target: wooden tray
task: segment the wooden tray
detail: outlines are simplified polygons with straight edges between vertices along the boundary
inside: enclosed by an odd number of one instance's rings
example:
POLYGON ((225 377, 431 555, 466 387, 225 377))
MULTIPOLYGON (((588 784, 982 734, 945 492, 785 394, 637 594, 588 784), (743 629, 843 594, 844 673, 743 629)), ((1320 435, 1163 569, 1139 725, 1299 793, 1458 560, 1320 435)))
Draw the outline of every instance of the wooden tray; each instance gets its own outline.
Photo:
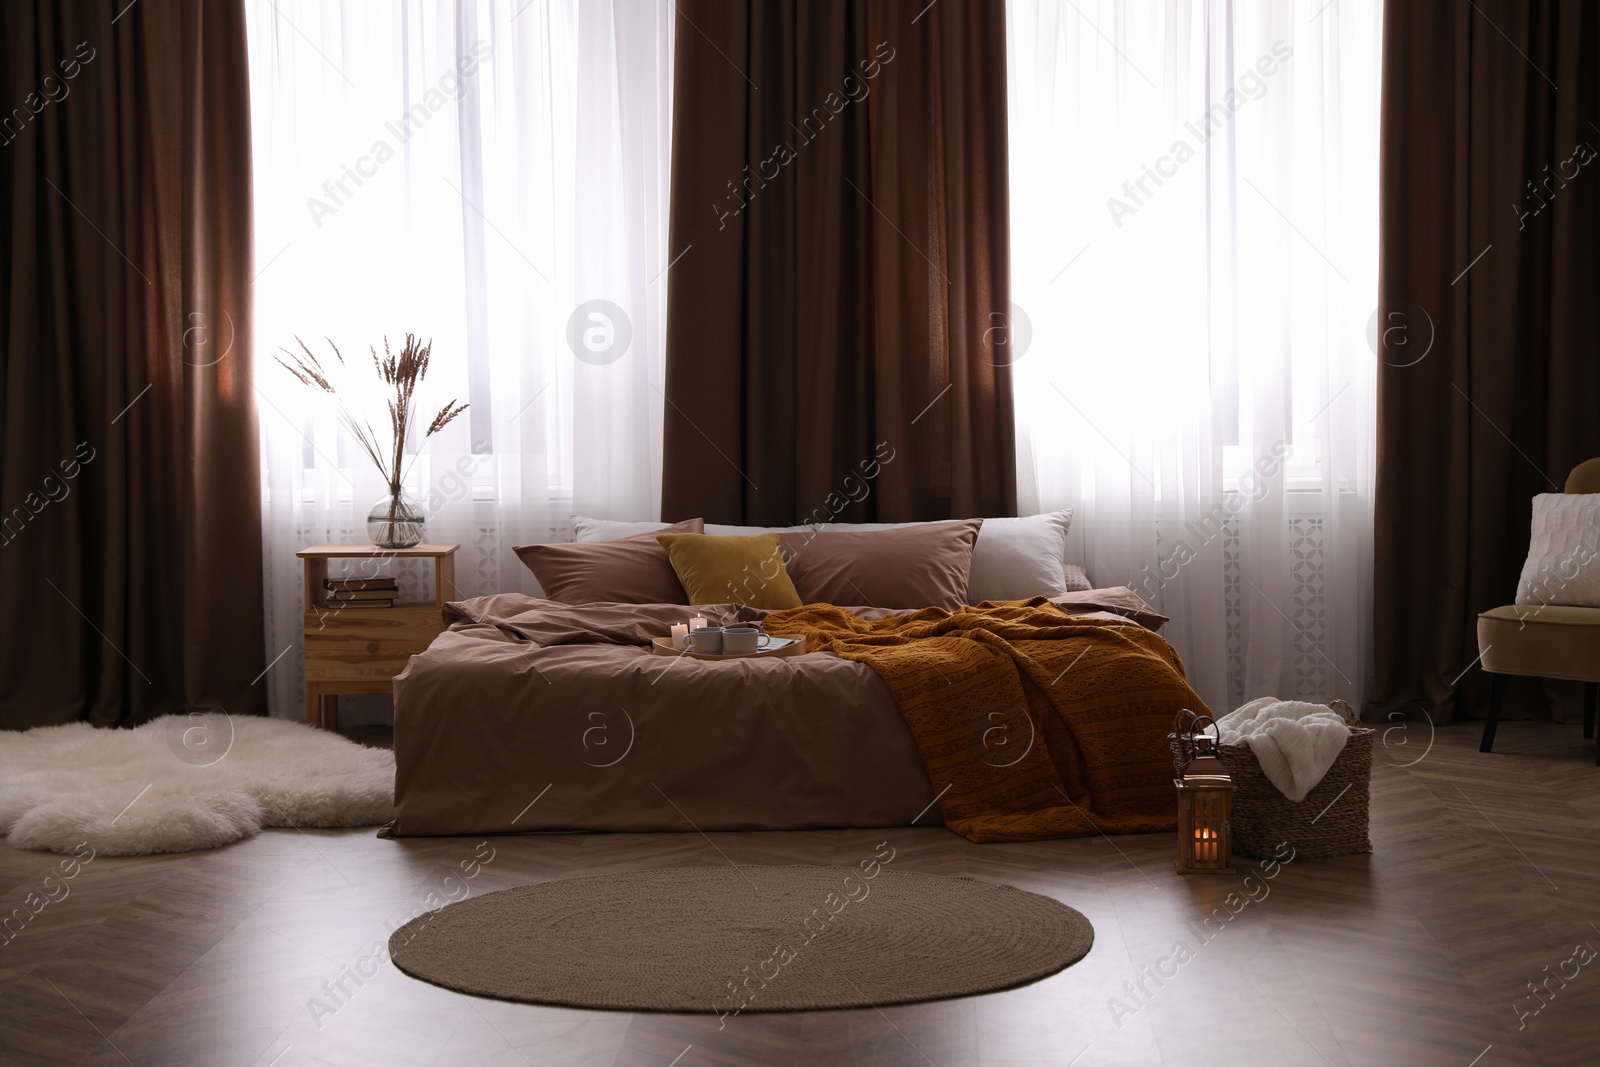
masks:
POLYGON ((730 653, 708 654, 686 649, 682 650, 673 648, 670 637, 653 639, 651 650, 653 654, 664 656, 682 656, 705 660, 727 660, 758 657, 770 657, 775 658, 801 655, 805 653, 805 639, 773 636, 768 646, 749 653, 730 653))

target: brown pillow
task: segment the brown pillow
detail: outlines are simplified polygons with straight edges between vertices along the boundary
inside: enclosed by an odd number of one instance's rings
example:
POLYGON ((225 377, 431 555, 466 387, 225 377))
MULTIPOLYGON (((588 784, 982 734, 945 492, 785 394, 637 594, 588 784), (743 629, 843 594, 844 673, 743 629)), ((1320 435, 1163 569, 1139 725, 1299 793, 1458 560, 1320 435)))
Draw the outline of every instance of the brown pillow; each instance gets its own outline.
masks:
POLYGON ((776 532, 750 536, 711 536, 692 534, 661 534, 656 537, 668 553, 679 580, 692 605, 734 603, 775 610, 799 607, 803 604, 785 570, 776 532))
POLYGON ((1162 614, 1127 586, 1119 586, 1071 592, 1060 596, 1050 597, 1051 601, 1071 615, 1099 612, 1111 613, 1130 619, 1151 630, 1157 630, 1170 619, 1162 614))
POLYGON ((902 609, 935 606, 954 611, 965 603, 973 549, 983 519, 972 519, 871 531, 799 533, 781 535, 787 570, 803 602, 902 609))
POLYGON ((544 544, 514 547, 514 551, 536 578, 549 600, 572 605, 599 602, 689 604, 666 550, 655 540, 657 533, 701 533, 704 522, 697 517, 665 528, 611 541, 544 544))

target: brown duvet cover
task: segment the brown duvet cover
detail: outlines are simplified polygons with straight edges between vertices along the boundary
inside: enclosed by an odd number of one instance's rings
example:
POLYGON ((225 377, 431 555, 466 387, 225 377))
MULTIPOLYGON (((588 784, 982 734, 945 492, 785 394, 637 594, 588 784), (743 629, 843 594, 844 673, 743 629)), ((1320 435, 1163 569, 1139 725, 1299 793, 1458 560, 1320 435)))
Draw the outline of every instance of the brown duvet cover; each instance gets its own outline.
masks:
MULTIPOLYGON (((544 830, 691 831, 896 826, 940 821, 935 792, 913 737, 887 685, 868 664, 826 653, 718 662, 651 655, 649 641, 697 613, 723 623, 760 618, 770 613, 731 605, 691 608, 679 605, 562 605, 512 593, 447 604, 447 629, 395 679, 396 836, 447 835, 544 830)), ((1110 610, 1157 626, 1162 619, 1126 590, 1103 590, 1056 598, 1068 611, 1110 610)), ((892 613, 875 609, 849 609, 870 622, 892 613)))

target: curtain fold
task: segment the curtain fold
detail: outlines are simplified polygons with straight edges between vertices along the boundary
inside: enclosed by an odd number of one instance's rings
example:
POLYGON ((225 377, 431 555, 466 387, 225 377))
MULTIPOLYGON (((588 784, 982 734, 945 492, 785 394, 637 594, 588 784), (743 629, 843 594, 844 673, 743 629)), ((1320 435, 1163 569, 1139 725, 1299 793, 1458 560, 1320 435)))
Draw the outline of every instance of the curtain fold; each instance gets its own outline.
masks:
POLYGON ((774 525, 810 520, 915 520, 1016 513, 1011 377, 1005 347, 1010 321, 1004 7, 999 4, 837 0, 827 2, 687 0, 678 4, 662 517, 774 525))
POLYGON ((1309 6, 1282 0, 1142 5, 1110 0, 1009 0, 1013 297, 1032 328, 1015 361, 1021 509, 1075 508, 1068 548, 1098 585, 1127 584, 1173 619, 1162 631, 1183 656, 1191 685, 1218 711, 1262 695, 1359 702, 1370 689, 1374 357, 1364 338, 1377 299, 1379 0, 1309 6))
POLYGON ((243 4, 176 0, 158 5, 10 3, 0 9, 8 113, 0 117, 0 226, 0 582, 7 610, 0 617, 0 727, 17 728, 81 720, 112 726, 201 706, 254 714, 265 710, 258 469, 252 374, 250 121, 243 4))
MULTIPOLYGON (((1600 453, 1600 362, 1595 356, 1600 289, 1600 93, 1600 9, 1579 1, 1502 0, 1471 5, 1387 4, 1385 30, 1380 312, 1387 340, 1379 367, 1376 592, 1377 693, 1370 716, 1409 714, 1417 706, 1439 723, 1486 706, 1488 681, 1477 662, 1476 614, 1512 600, 1529 543, 1532 496, 1560 490, 1571 467, 1600 453)), ((1543 711, 1536 681, 1513 679, 1507 714, 1543 711)))
MULTIPOLYGON (((326 356, 330 337, 355 367, 348 398, 382 412, 382 396, 358 391, 371 381, 368 347, 412 333, 432 342, 432 364, 418 402, 430 414, 451 397, 471 403, 465 415, 422 444, 413 436, 406 489, 428 509, 427 541, 459 544, 453 598, 538 589, 513 547, 569 538, 572 513, 644 521, 660 511, 663 328, 666 306, 666 192, 671 124, 672 7, 657 0, 437 0, 336 6, 316 0, 248 0, 256 168, 257 300, 264 486, 271 703, 274 715, 303 718, 302 569, 294 551, 313 543, 366 543, 365 516, 385 487, 332 411, 268 356, 300 338, 326 356)), ((392 565, 408 599, 432 588, 423 563, 398 559, 392 565)))

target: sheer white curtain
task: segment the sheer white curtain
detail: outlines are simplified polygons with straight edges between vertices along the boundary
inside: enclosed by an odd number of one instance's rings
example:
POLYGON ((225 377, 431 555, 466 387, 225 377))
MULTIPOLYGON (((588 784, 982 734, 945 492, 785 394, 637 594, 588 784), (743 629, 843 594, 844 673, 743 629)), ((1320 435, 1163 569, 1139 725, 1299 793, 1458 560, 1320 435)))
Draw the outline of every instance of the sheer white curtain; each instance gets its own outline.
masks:
POLYGON ((1030 509, 1075 506, 1074 542, 1097 585, 1127 583, 1173 618, 1164 632, 1178 649, 1200 694, 1219 712, 1258 694, 1359 701, 1367 682, 1375 357, 1366 337, 1376 302, 1380 1, 1186 0, 1127 5, 1109 0, 1009 0, 1013 333, 1022 348, 1016 367, 1021 504, 1030 509))
MULTIPOLYGON (((369 347, 413 333, 433 342, 433 362, 420 405, 424 422, 449 397, 470 402, 468 413, 420 448, 407 487, 429 505, 428 540, 461 543, 454 596, 534 588, 510 547, 559 537, 574 509, 632 520, 655 517, 659 502, 672 39, 672 6, 652 0, 411 0, 403 3, 249 0, 256 213, 256 334, 263 451, 269 650, 272 707, 277 715, 298 715, 303 705, 303 659, 297 652, 302 624, 297 547, 320 542, 365 542, 364 515, 385 490, 375 471, 323 405, 269 357, 299 335, 321 356, 330 337, 360 370, 369 347)), ((402 585, 425 576, 402 567, 402 585)))

